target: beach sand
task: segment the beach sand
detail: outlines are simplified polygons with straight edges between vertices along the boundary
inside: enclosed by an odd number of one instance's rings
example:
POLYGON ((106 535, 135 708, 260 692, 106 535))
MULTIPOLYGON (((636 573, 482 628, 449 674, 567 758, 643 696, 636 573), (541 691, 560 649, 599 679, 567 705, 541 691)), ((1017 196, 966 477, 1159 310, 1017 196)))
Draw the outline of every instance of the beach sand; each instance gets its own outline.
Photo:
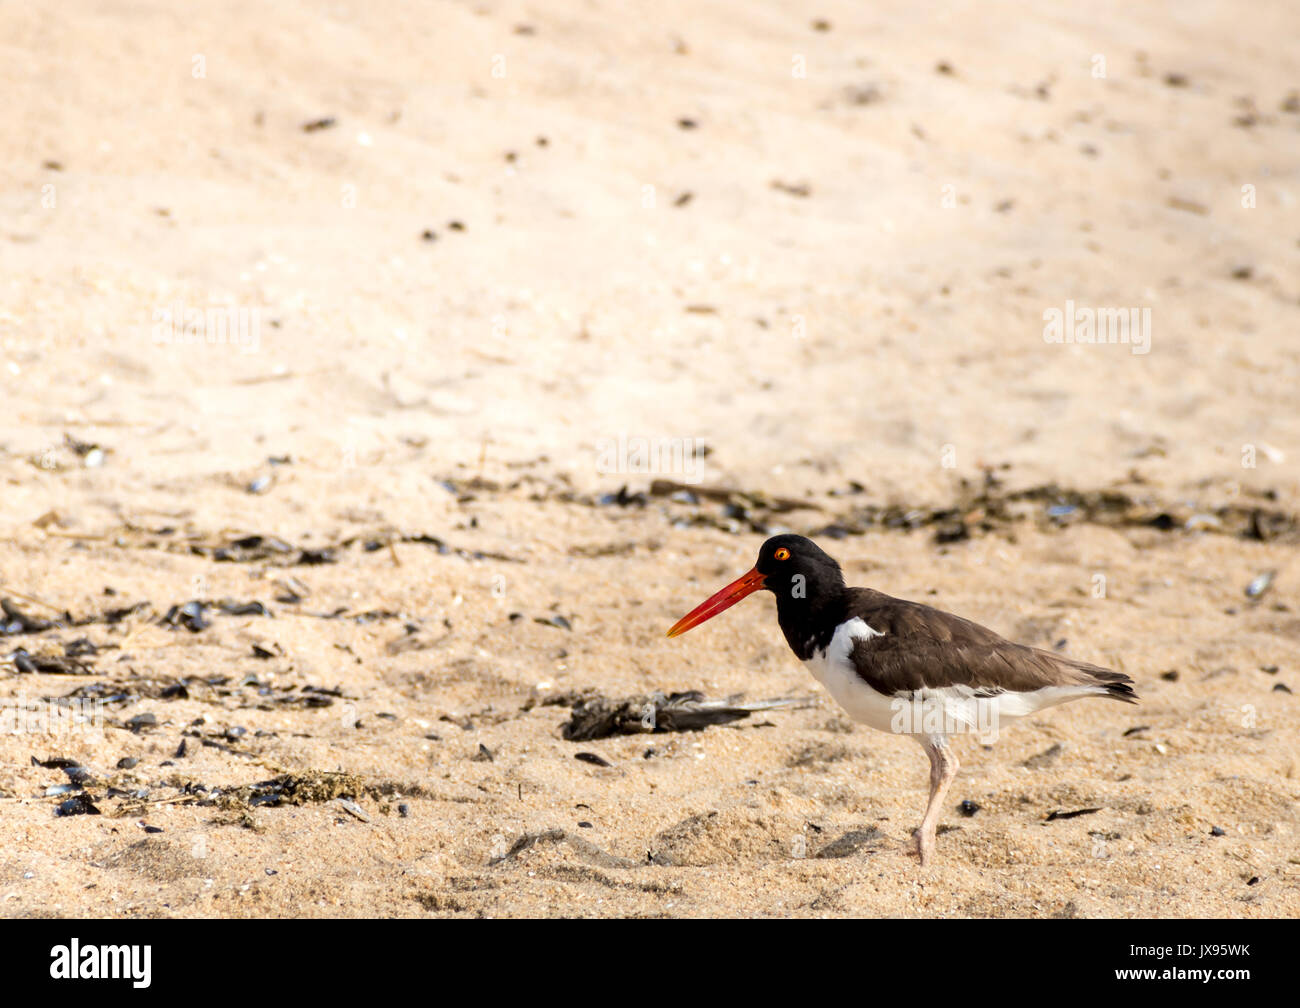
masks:
POLYGON ((1300 409, 1300 111, 1295 8, 1207 3, 1155 12, 1110 2, 1068 14, 993 2, 924 15, 908 3, 708 4, 591 5, 559 12, 521 3, 132 5, 73 1, 58 9, 0 8, 0 81, 11 105, 0 121, 0 595, 29 621, 0 642, 0 915, 27 916, 837 916, 1280 917, 1300 915, 1300 409), (966 737, 932 867, 907 854, 926 801, 927 761, 914 742, 852 725, 788 651, 764 594, 678 640, 663 636, 677 618, 750 566, 767 533, 809 533, 842 562, 849 581, 959 613, 1015 639, 1129 673, 1143 703, 1076 702, 1013 725, 990 748, 966 737), (813 700, 706 730, 567 741, 560 729, 584 693, 620 698, 660 691, 813 700), (1053 342, 1052 319, 1087 315, 1136 321, 1122 342, 1053 342), (67 774, 32 760, 83 764, 95 815, 56 816, 67 774), (45 700, 76 694, 103 724, 49 723, 45 700), (198 599, 204 627, 166 614, 198 599))

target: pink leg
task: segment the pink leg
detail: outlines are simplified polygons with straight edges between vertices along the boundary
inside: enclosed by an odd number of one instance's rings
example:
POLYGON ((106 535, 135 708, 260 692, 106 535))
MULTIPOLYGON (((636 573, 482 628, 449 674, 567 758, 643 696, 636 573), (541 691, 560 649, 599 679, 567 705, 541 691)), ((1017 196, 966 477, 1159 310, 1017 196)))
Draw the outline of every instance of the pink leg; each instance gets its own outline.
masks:
POLYGON ((944 802, 959 765, 955 756, 948 747, 946 739, 941 736, 924 736, 920 741, 930 760, 930 796, 925 816, 916 834, 917 850, 922 868, 928 866, 932 860, 938 823, 944 802))

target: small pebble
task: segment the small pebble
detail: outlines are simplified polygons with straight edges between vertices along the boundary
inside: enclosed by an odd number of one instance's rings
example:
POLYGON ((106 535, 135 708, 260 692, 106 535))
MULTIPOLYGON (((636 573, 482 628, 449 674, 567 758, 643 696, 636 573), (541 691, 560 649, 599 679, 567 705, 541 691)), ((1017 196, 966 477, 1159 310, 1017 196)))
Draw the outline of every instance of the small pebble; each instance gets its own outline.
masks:
POLYGON ((156 727, 158 723, 156 715, 151 712, 147 712, 135 716, 131 718, 125 723, 125 727, 131 731, 138 734, 142 729, 150 727, 156 727))
POLYGON ((1245 593, 1248 598, 1255 599, 1260 598, 1270 587, 1277 574, 1277 570, 1269 570, 1258 575, 1246 586, 1245 593))
POLYGON ((360 806, 348 799, 340 797, 335 800, 343 809, 356 818, 363 822, 369 823, 371 821, 369 815, 362 810, 360 806))

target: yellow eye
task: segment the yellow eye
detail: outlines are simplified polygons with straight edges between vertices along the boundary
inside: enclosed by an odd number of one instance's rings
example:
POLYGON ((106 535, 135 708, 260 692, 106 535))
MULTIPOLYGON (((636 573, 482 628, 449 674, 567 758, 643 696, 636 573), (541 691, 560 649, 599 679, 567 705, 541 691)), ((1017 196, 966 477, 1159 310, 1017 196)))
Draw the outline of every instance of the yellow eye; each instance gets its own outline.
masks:
POLYGON ((788 559, 790 555, 790 551, 785 548, 778 548, 773 555, 779 561, 783 561, 788 559))

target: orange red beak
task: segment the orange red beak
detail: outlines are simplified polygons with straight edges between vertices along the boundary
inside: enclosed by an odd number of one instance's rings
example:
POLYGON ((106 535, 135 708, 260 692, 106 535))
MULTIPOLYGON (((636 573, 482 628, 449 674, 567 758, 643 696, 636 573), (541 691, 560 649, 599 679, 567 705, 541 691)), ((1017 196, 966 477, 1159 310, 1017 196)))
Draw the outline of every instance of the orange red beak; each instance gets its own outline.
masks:
POLYGON ((755 569, 751 570, 723 588, 679 620, 666 634, 670 638, 682 634, 724 611, 754 592, 765 587, 765 576, 755 569))

